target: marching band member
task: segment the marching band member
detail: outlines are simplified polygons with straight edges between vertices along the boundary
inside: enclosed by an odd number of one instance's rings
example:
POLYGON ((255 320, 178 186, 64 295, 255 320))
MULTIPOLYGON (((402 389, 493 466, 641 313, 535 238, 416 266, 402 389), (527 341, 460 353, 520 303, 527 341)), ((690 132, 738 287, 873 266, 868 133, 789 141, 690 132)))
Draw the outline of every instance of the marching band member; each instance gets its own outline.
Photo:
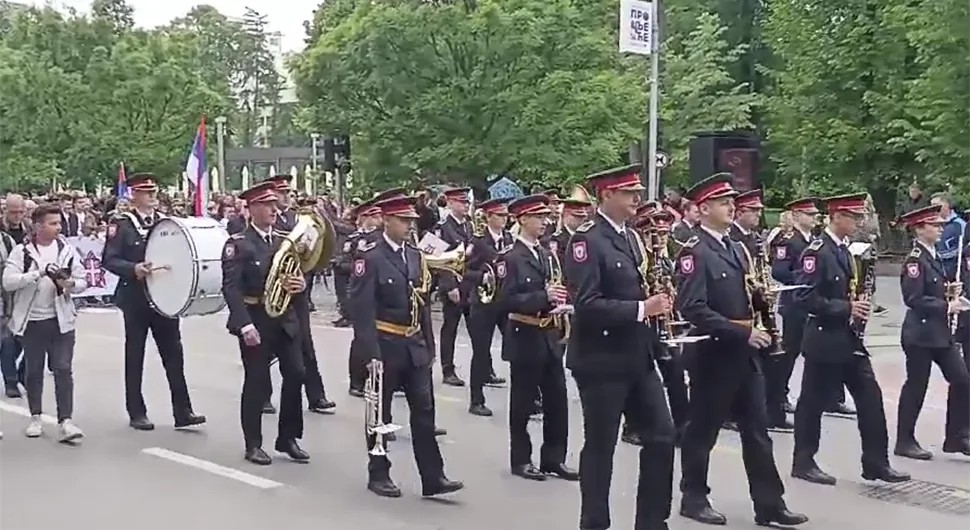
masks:
POLYGON ((599 209, 592 219, 577 228, 565 253, 565 276, 575 311, 566 359, 578 387, 583 410, 584 440, 580 463, 581 512, 580 529, 602 530, 610 527, 609 495, 613 469, 613 461, 622 413, 634 416, 644 442, 639 455, 639 475, 635 529, 640 530, 666 529, 670 511, 673 474, 674 428, 653 360, 655 339, 646 321, 652 316, 668 313, 671 304, 668 296, 658 295, 647 299, 638 268, 643 259, 634 248, 633 233, 625 224, 634 216, 643 186, 639 182, 640 164, 635 164, 598 173, 586 178, 599 199, 599 209))
POLYGON ((468 323, 472 348, 472 357, 470 375, 470 400, 469 413, 479 416, 492 416, 492 411, 485 404, 484 386, 502 386, 506 381, 494 374, 491 353, 491 346, 496 327, 504 337, 506 314, 497 300, 485 303, 480 299, 477 287, 482 281, 485 266, 493 264, 497 255, 513 243, 513 238, 505 228, 509 218, 507 205, 510 200, 499 198, 482 202, 479 207, 484 214, 485 220, 483 233, 473 236, 468 251, 467 265, 463 283, 469 284, 465 290, 469 293, 470 305, 468 323))
MULTIPOLYGON (((418 216, 414 209, 416 198, 403 196, 383 200, 375 204, 381 208, 384 224, 382 237, 363 248, 354 263, 350 289, 352 319, 359 346, 372 363, 382 363, 384 378, 382 387, 377 390, 383 394, 383 420, 389 422, 393 389, 403 388, 410 411, 410 431, 424 496, 432 496, 456 491, 465 487, 461 482, 449 480, 444 474, 442 457, 435 436, 435 413, 432 381, 433 339, 428 301, 414 289, 427 289, 422 276, 423 258, 419 250, 409 244, 413 222, 418 216)), ((390 478, 390 462, 386 454, 369 454, 368 489, 382 497, 400 497, 401 491, 390 478)), ((376 440, 372 434, 367 441, 368 452, 373 451, 376 440)))
POLYGON ((819 447, 821 416, 826 404, 844 383, 859 410, 858 418, 862 447, 862 475, 864 479, 891 482, 909 481, 910 476, 891 467, 888 456, 888 437, 881 389, 875 377, 869 355, 856 324, 867 320, 871 312, 871 302, 855 298, 858 293, 850 292, 852 284, 861 285, 863 281, 847 246, 847 238, 856 231, 865 214, 865 193, 833 197, 825 200, 829 221, 822 235, 811 242, 802 255, 795 284, 808 286, 793 291, 793 300, 808 316, 803 341, 802 351, 805 361, 800 397, 795 413, 794 454, 791 476, 818 484, 835 485, 836 479, 819 468, 814 459, 819 447))
POLYGON ((591 202, 573 198, 560 199, 561 208, 560 226, 557 231, 553 233, 547 247, 551 252, 555 253, 561 262, 565 259, 564 253, 573 234, 577 228, 585 222, 589 217, 592 206, 591 202))
MULTIPOLYGON (((956 331, 956 343, 962 344, 964 364, 970 372, 970 311, 966 311, 958 315, 958 325, 956 331)), ((963 265, 960 267, 961 271, 961 277, 959 281, 963 291, 961 295, 970 300, 970 224, 968 228, 964 237, 965 241, 965 245, 963 251, 963 265)))
MULTIPOLYGON (((300 395, 305 376, 304 357, 302 350, 303 334, 295 307, 295 298, 280 317, 272 318, 267 315, 262 297, 273 257, 285 235, 273 229, 277 216, 277 196, 272 182, 262 182, 243 192, 240 197, 247 202, 251 222, 242 233, 231 236, 225 245, 222 258, 223 278, 222 291, 229 309, 228 330, 238 338, 245 373, 241 399, 241 416, 245 445, 245 459, 257 465, 269 465, 272 459, 262 448, 262 410, 271 390, 270 361, 274 356, 278 358, 282 379, 278 434, 274 448, 298 462, 307 462, 310 457, 296 442, 303 434, 302 399, 300 395)), ((293 295, 303 292, 306 286, 302 274, 286 280, 285 289, 293 295)))
POLYGON ((924 401, 932 365, 936 364, 949 384, 946 415, 945 436, 942 448, 944 453, 970 454, 970 375, 955 345, 951 329, 951 317, 967 309, 965 301, 948 299, 948 289, 962 290, 962 285, 946 282, 946 271, 937 251, 937 243, 941 237, 944 220, 941 216, 941 206, 936 205, 918 209, 900 216, 898 221, 913 231, 915 238, 914 247, 904 263, 901 273, 901 288, 907 311, 902 325, 901 342, 906 358, 906 379, 899 394, 895 455, 920 460, 932 459, 932 453, 922 448, 915 437, 916 423, 924 401))
MULTIPOLYGON (((439 289, 443 305, 442 309, 443 321, 440 330, 440 359, 444 383, 453 386, 464 386, 466 382, 457 376, 454 363, 454 352, 458 323, 464 316, 466 327, 471 335, 468 319, 469 311, 468 286, 460 283, 458 279, 449 273, 438 274, 439 289)), ((466 248, 472 237, 472 228, 468 216, 470 202, 469 195, 470 188, 452 188, 444 191, 443 195, 447 202, 448 215, 442 218, 435 230, 438 237, 450 245, 450 250, 464 244, 466 248)))
MULTIPOLYGON (((349 235, 344 243, 340 258, 337 263, 337 269, 348 275, 348 305, 346 310, 349 316, 353 314, 350 308, 352 304, 349 294, 349 284, 353 263, 357 258, 359 248, 365 248, 370 243, 376 242, 377 238, 381 233, 379 229, 381 223, 380 214, 380 208, 373 205, 373 200, 361 202, 354 210, 358 230, 349 235)), ((355 333, 351 342, 348 362, 349 380, 349 395, 356 397, 364 397, 364 387, 367 374, 366 366, 368 361, 361 353, 355 333)), ((352 317, 347 319, 352 325, 352 317)))
POLYGON ((735 198, 735 218, 729 229, 729 234, 732 240, 742 243, 748 251, 749 255, 754 256, 758 253, 760 238, 756 231, 759 227, 764 206, 762 202, 762 192, 759 188, 741 193, 735 198))
POLYGON ((746 284, 746 276, 752 267, 739 243, 728 237, 735 211, 734 198, 739 194, 732 186, 732 175, 720 172, 700 182, 687 191, 685 196, 698 205, 701 218, 696 234, 680 250, 677 267, 679 279, 677 302, 682 317, 694 326, 693 334, 711 336, 693 345, 696 355, 690 369, 691 395, 687 423, 681 443, 682 494, 681 515, 705 524, 724 525, 728 519, 710 505, 708 480, 710 456, 722 424, 730 414, 736 422, 740 433, 745 466, 757 525, 795 526, 809 521, 807 516, 789 511, 784 500, 784 486, 779 476, 772 451, 772 442, 768 434, 760 350, 771 343, 771 335, 753 325, 752 304, 758 304, 759 300, 752 300, 746 284))
POLYGON ((103 256, 103 267, 119 277, 114 299, 123 316, 125 331, 125 372, 126 406, 132 428, 144 431, 153 430, 155 426, 148 418, 142 390, 146 338, 150 330, 165 370, 172 398, 174 424, 176 429, 205 424, 206 418, 193 412, 184 373, 184 355, 178 318, 168 318, 153 310, 146 298, 145 279, 153 273, 153 264, 144 261, 148 231, 162 217, 155 209, 158 189, 154 174, 142 173, 129 176, 126 183, 131 193, 130 210, 109 220, 103 256))
POLYGON ((519 221, 520 233, 510 249, 500 255, 496 264, 496 272, 499 278, 499 293, 497 302, 508 316, 503 337, 502 357, 511 364, 511 381, 509 415, 511 473, 530 480, 545 480, 547 473, 572 481, 579 480, 579 474, 565 465, 568 429, 568 409, 565 378, 562 361, 561 329, 557 329, 550 311, 567 301, 567 291, 560 277, 558 284, 552 281, 555 273, 561 275, 561 267, 557 258, 539 244, 549 213, 549 198, 544 195, 533 195, 514 200, 509 206, 509 212, 519 221), (532 460, 532 445, 527 428, 537 394, 542 393, 543 439, 538 469, 532 460))

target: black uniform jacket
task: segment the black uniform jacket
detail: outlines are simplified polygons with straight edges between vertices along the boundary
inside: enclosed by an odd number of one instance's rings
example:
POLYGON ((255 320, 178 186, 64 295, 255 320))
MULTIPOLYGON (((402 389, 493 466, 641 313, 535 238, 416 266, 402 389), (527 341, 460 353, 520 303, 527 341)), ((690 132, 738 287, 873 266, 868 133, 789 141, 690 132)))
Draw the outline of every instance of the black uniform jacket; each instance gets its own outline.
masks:
MULTIPOLYGON (((958 317, 958 325, 955 336, 957 343, 970 344, 970 311, 964 311, 958 317)), ((961 281, 963 285, 963 296, 970 300, 970 242, 964 249, 963 258, 964 262, 961 268, 961 281)), ((970 225, 967 229, 970 230, 970 225)))
POLYGON ((164 216, 155 211, 150 218, 141 218, 138 214, 129 212, 115 217, 109 220, 105 245, 102 256, 104 268, 118 276, 119 280, 115 294, 115 303, 123 310, 129 307, 137 307, 148 303, 144 281, 137 279, 135 273, 135 266, 144 261, 148 231, 164 216))
MULTIPOLYGON (((800 267, 802 254, 809 244, 811 238, 806 238, 801 232, 794 230, 789 234, 775 239, 772 245, 771 253, 771 275, 774 280, 784 285, 796 285, 796 277, 800 267)), ((798 309, 792 301, 792 291, 785 291, 780 294, 778 303, 780 312, 784 313, 798 309)))
POLYGON ((497 302, 503 311, 515 315, 521 315, 546 321, 540 326, 511 319, 506 322, 502 345, 502 358, 507 361, 520 363, 543 362, 551 353, 559 363, 563 352, 558 344, 559 332, 552 324, 548 314, 554 307, 548 300, 546 289, 552 258, 548 250, 539 245, 536 249, 537 255, 533 254, 524 242, 516 240, 508 251, 502 255, 496 265, 496 274, 500 277, 499 292, 497 302))
POLYGON ((920 243, 917 243, 903 264, 900 277, 901 290, 907 310, 902 326, 901 339, 903 345, 924 348, 947 348, 953 346, 946 294, 946 275, 942 262, 920 243))
POLYGON ((243 327, 252 324, 262 333, 275 332, 280 325, 290 337, 296 338, 300 337, 300 328, 294 308, 295 297, 291 301, 289 308, 279 317, 275 319, 270 318, 265 311, 263 300, 264 289, 274 255, 286 234, 273 230, 271 245, 249 224, 241 233, 232 235, 225 244, 222 257, 222 292, 229 310, 227 328, 231 334, 239 336, 243 327))
MULTIPOLYGON (((460 224, 450 213, 438 223, 435 232, 438 237, 449 244, 449 251, 461 245, 467 246, 471 240, 472 234, 471 224, 467 219, 460 224)), ((447 300, 447 293, 456 288, 460 288, 462 302, 467 303, 470 286, 469 282, 462 282, 459 286, 459 280, 452 274, 448 272, 440 272, 438 276, 439 291, 443 299, 447 300)))
POLYGON ((246 228, 248 224, 248 220, 244 217, 240 215, 237 215, 227 221, 226 230, 231 235, 240 233, 246 228))
POLYGON ((676 268, 678 285, 676 305, 683 318, 693 325, 690 335, 710 335, 710 339, 696 343, 692 347, 698 355, 735 356, 745 356, 756 357, 757 350, 746 343, 751 333, 752 312, 745 277, 750 265, 740 242, 730 240, 726 246, 703 228, 699 228, 694 236, 684 244, 678 256, 676 268))
POLYGON ((646 322, 638 321, 639 303, 646 299, 638 266, 641 259, 634 250, 633 231, 628 227, 622 235, 598 212, 591 220, 577 228, 566 251, 563 266, 570 299, 575 308, 567 353, 567 366, 577 375, 599 378, 626 378, 632 373, 653 368, 653 354, 654 334, 646 322))
POLYGON ((572 237, 572 233, 565 227, 561 227, 558 231, 553 234, 548 244, 548 248, 550 252, 555 253, 561 263, 564 262, 566 250, 572 237))
MULTIPOLYGON (((757 255, 759 251, 759 236, 753 231, 749 231, 746 233, 736 224, 732 224, 729 229, 729 235, 732 240, 742 243, 749 254, 749 255, 753 257, 757 255)), ((704 230, 698 230, 698 233, 702 231, 704 230)))
POLYGON ((494 269, 494 264, 499 252, 505 250, 513 244, 514 239, 508 231, 503 230, 501 235, 500 248, 496 246, 496 241, 487 230, 483 236, 473 236, 468 254, 466 271, 462 281, 462 291, 469 293, 469 300, 473 303, 479 303, 477 287, 481 284, 486 265, 492 264, 494 269))
POLYGON ((425 298, 418 307, 418 328, 402 335, 380 330, 378 322, 403 329, 410 327, 412 320, 412 285, 422 288, 421 251, 407 243, 404 247, 405 259, 395 252, 382 235, 374 243, 370 243, 358 250, 358 256, 354 262, 349 288, 350 309, 354 326, 355 340, 368 359, 381 359, 387 363, 400 364, 408 361, 415 367, 428 367, 433 360, 434 345, 429 306, 425 298))
POLYGON ((297 213, 293 208, 287 208, 278 212, 275 227, 277 230, 288 231, 292 230, 295 226, 297 213))
POLYGON ((801 263, 795 283, 809 287, 793 290, 793 302, 808 315, 801 348, 806 359, 824 362, 844 362, 854 354, 869 354, 850 326, 851 304, 852 296, 849 291, 850 283, 853 274, 852 257, 844 246, 840 247, 827 232, 814 239, 802 254, 801 263))

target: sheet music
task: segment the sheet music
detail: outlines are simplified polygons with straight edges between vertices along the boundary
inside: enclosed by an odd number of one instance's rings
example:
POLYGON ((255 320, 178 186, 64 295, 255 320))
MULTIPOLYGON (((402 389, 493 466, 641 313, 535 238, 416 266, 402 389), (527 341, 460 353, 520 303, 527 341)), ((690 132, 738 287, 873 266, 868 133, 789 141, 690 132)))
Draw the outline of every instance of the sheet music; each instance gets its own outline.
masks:
POLYGON ((417 245, 420 250, 428 254, 435 256, 439 255, 448 250, 450 245, 442 239, 430 232, 428 232, 420 240, 417 245))

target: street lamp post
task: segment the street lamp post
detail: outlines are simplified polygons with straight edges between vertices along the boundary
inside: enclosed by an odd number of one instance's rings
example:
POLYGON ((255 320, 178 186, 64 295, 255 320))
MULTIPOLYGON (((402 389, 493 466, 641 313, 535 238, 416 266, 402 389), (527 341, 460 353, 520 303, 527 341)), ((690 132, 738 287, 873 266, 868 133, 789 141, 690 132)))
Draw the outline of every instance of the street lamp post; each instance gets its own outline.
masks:
MULTIPOLYGON (((319 133, 314 132, 310 134, 311 142, 311 170, 313 179, 316 179, 318 174, 318 164, 317 160, 318 156, 318 141, 320 137, 319 133)), ((310 178, 310 176, 306 174, 305 178, 310 178)))
POLYGON ((224 143, 225 131, 225 126, 227 122, 227 118, 224 116, 218 116, 215 120, 217 127, 217 150, 218 170, 220 183, 220 190, 227 190, 227 178, 225 164, 225 147, 224 143))

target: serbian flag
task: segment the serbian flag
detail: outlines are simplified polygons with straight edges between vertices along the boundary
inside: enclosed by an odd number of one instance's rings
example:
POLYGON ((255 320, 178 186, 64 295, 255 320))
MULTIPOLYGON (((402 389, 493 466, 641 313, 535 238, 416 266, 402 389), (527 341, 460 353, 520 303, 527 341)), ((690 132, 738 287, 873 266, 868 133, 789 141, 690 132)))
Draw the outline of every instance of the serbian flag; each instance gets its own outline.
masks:
POLYGON ((203 116, 199 125, 187 162, 185 174, 188 189, 193 191, 193 208, 195 217, 202 217, 206 215, 208 193, 209 189, 206 164, 206 126, 205 117, 203 116))
POLYGON ((122 161, 119 165, 118 178, 117 182, 116 195, 118 199, 130 199, 131 197, 130 191, 126 182, 126 174, 124 164, 122 161))

